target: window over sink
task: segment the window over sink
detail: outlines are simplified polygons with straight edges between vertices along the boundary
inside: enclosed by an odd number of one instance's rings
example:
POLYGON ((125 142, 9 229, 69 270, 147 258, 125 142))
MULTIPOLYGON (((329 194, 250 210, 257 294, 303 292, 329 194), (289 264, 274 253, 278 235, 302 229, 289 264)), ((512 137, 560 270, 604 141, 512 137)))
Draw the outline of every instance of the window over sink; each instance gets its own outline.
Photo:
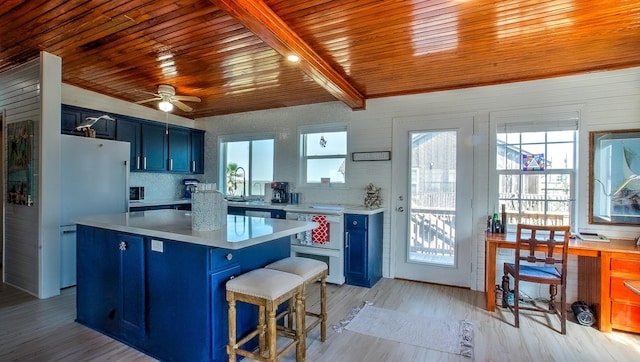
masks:
POLYGON ((265 185, 273 180, 274 170, 274 136, 270 134, 259 134, 255 135, 244 135, 224 136, 220 137, 220 151, 219 190, 229 196, 248 197, 265 196, 265 185))

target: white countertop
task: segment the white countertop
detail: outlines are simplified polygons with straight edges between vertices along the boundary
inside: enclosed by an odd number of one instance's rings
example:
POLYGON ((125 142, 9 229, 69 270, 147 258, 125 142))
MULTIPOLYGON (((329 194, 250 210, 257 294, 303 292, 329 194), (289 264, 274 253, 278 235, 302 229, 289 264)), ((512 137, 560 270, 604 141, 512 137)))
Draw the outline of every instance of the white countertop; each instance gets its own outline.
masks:
MULTIPOLYGON (((311 203, 301 204, 274 203, 256 200, 258 201, 228 201, 229 206, 250 208, 269 209, 283 210, 291 212, 304 212, 311 213, 316 212, 320 213, 343 214, 356 214, 371 215, 385 211, 383 207, 371 209, 366 208, 362 205, 334 204, 311 203)), ((130 207, 140 207, 166 205, 184 204, 192 202, 190 199, 169 199, 165 200, 145 201, 131 201, 129 204, 130 207)))
POLYGON ((228 215, 226 228, 214 231, 199 231, 191 229, 191 212, 178 210, 155 210, 82 217, 72 220, 78 224, 141 235, 229 249, 240 249, 315 228, 318 224, 314 222, 306 222, 294 220, 284 220, 256 217, 251 217, 228 215))
POLYGON ((129 201, 129 207, 146 207, 153 206, 168 205, 187 204, 191 203, 191 199, 182 198, 180 199, 171 199, 151 200, 129 201))

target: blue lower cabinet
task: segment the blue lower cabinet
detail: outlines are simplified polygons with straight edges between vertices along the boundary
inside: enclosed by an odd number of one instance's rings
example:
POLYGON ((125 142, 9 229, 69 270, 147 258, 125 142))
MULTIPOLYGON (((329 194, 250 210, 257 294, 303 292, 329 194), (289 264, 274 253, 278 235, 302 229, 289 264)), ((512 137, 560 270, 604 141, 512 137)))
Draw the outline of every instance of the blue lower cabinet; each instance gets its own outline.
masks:
MULTIPOLYGON (((163 361, 227 361, 226 346, 228 339, 228 312, 225 283, 231 278, 290 255, 290 238, 286 237, 238 250, 230 250, 169 240, 155 239, 141 235, 134 235, 79 225, 77 243, 78 272, 77 295, 77 322, 108 335, 163 361)), ((237 311, 237 324, 238 336, 242 337, 257 324, 258 312, 254 306, 239 303, 237 311)))
POLYGON ((77 322, 93 327, 123 341, 135 347, 142 347, 146 338, 146 298, 144 237, 129 235, 96 228, 89 228, 78 225, 77 238, 86 242, 77 243, 77 309, 77 322))
POLYGON ((366 287, 372 287, 382 276, 382 234, 383 212, 371 215, 351 214, 345 214, 345 248, 344 252, 345 274, 345 280, 346 284, 366 287))

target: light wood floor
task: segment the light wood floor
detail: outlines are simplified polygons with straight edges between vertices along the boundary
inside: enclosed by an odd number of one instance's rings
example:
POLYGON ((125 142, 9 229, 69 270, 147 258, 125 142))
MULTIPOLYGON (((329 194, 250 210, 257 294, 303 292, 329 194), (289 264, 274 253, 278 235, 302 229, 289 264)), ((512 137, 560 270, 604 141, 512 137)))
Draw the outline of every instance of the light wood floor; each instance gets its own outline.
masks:
MULTIPOLYGON (((504 312, 489 313, 483 309, 484 297, 482 293, 456 288, 399 280, 383 279, 370 289, 350 286, 328 286, 329 326, 326 343, 320 343, 317 328, 307 337, 308 350, 307 361, 468 361, 472 359, 367 336, 346 330, 338 334, 330 327, 339 323, 352 309, 366 301, 373 302, 375 306, 420 315, 436 315, 443 319, 471 319, 474 324, 474 361, 640 361, 640 335, 618 332, 605 334, 569 321, 567 336, 562 335, 548 327, 546 318, 521 317, 521 326, 518 330, 512 326, 513 316, 504 312)), ((75 288, 64 289, 60 296, 41 301, 7 285, 0 285, 0 361, 153 361, 149 357, 114 340, 74 322, 75 314, 75 288)), ((310 290, 309 303, 316 306, 318 291, 317 285, 310 290)), ((286 361, 295 361, 295 352, 291 351, 287 356, 286 361)), ((560 327, 556 317, 550 319, 556 329, 560 327)))

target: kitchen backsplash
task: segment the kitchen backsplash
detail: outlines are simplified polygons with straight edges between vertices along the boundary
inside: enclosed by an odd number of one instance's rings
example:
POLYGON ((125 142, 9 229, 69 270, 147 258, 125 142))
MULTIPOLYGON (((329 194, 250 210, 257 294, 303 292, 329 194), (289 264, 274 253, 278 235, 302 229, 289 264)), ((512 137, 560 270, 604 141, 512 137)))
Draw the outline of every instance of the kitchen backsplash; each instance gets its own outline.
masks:
POLYGON ((184 194, 183 183, 183 179, 188 178, 197 178, 202 175, 175 174, 165 173, 155 173, 131 172, 129 175, 129 186, 145 186, 145 201, 167 200, 183 198, 184 194))

